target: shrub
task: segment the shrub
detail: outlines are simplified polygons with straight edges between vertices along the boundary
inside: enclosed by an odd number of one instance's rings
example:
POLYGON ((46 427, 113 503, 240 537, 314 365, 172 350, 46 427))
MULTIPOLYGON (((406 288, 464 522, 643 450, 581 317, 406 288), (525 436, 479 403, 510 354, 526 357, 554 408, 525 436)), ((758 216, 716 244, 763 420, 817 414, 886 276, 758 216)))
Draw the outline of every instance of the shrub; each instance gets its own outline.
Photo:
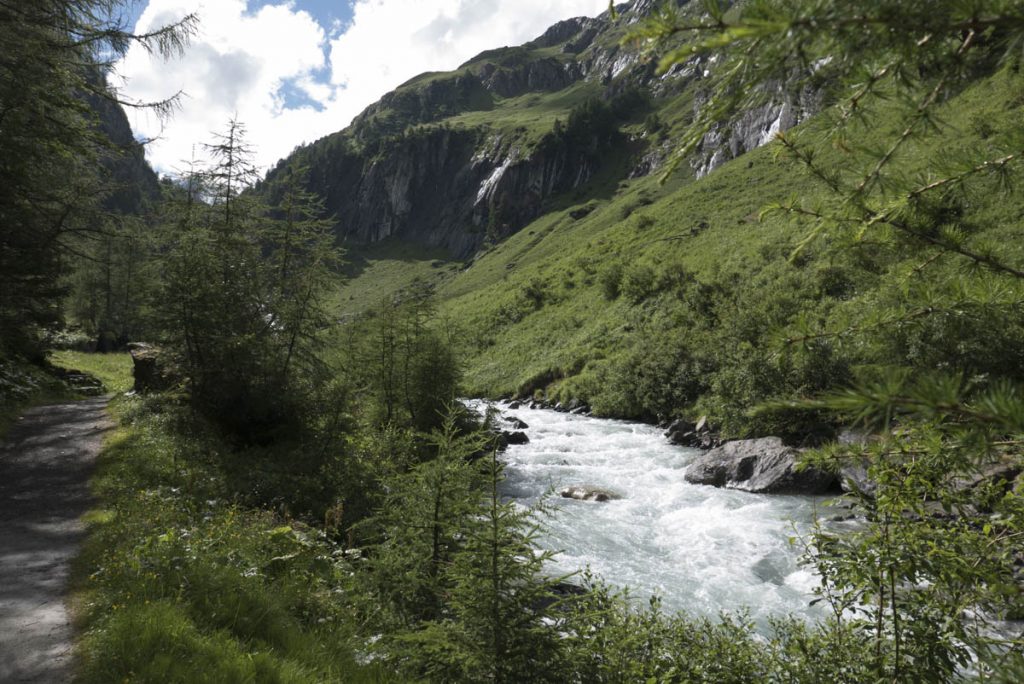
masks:
POLYGON ((621 292, 632 304, 640 304, 655 292, 655 272, 651 267, 645 264, 632 264, 624 273, 622 277, 621 292))
POLYGON ((620 288, 623 276, 624 268, 621 262, 614 261, 607 265, 600 273, 599 278, 599 282, 604 298, 609 301, 617 299, 620 295, 620 288))

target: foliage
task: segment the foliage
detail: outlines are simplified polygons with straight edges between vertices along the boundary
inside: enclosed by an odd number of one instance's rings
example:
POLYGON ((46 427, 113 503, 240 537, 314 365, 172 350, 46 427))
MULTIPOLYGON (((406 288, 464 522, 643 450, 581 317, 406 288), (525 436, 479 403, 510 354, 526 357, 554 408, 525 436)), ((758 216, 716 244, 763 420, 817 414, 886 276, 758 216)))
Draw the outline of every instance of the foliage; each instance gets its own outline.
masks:
POLYGON ((232 487, 219 458, 230 449, 209 430, 185 420, 180 410, 163 399, 119 399, 115 409, 122 424, 107 442, 94 484, 100 507, 88 514, 90 534, 83 556, 77 561, 74 584, 83 605, 82 681, 104 682, 128 678, 139 681, 234 681, 257 680, 307 682, 331 680, 380 681, 384 677, 373 668, 359 667, 347 642, 352 628, 336 597, 344 590, 346 573, 339 550, 320 531, 264 510, 244 508, 232 503, 232 487))
POLYGON ((546 622, 554 599, 550 589, 555 582, 542 576, 543 566, 552 554, 536 549, 536 511, 521 510, 514 503, 502 501, 498 490, 503 468, 490 441, 472 433, 459 437, 455 414, 450 414, 432 438, 437 456, 392 475, 384 484, 388 493, 378 514, 366 523, 379 534, 365 568, 367 596, 364 601, 377 629, 384 628, 384 639, 376 645, 388 661, 415 677, 426 677, 432 681, 548 681, 557 673, 558 638, 546 622))
POLYGON ((621 293, 631 304, 640 304, 652 294, 654 290, 656 276, 653 269, 649 265, 641 263, 634 263, 625 269, 620 287, 621 293))
POLYGON ((283 178, 280 203, 272 210, 264 206, 256 195, 244 192, 255 176, 241 124, 231 121, 225 134, 208 147, 214 163, 206 170, 193 169, 165 219, 166 248, 161 259, 164 334, 182 354, 193 402, 241 439, 264 443, 297 426, 300 396, 326 377, 317 354, 321 332, 327 323, 325 298, 338 258, 327 222, 319 218, 320 206, 315 197, 300 189, 296 174, 283 178))
POLYGON ((376 425, 409 427, 427 434, 442 425, 444 408, 454 402, 461 375, 460 361, 455 353, 452 330, 436 316, 433 293, 420 282, 379 303, 376 309, 347 335, 348 348, 345 352, 354 379, 370 400, 369 420, 376 425))
POLYGON ((124 347, 127 342, 142 339, 154 332, 152 307, 157 283, 156 268, 150 256, 155 250, 152 232, 145 229, 134 216, 107 219, 103 229, 90 239, 76 244, 75 248, 81 253, 82 262, 68 277, 67 314, 97 341, 98 351, 105 352, 124 347))
POLYGON ((861 528, 841 535, 821 529, 813 538, 810 556, 822 577, 821 597, 834 612, 834 621, 872 652, 871 670, 894 679, 948 681, 980 655, 983 671, 991 673, 1013 643, 989 627, 991 618, 1019 615, 1021 600, 1015 564, 1024 508, 1012 478, 1019 470, 1019 438, 1006 439, 1006 434, 1019 435, 1024 425, 1024 409, 1017 390, 1008 384, 986 389, 937 374, 913 378, 893 372, 888 378, 821 399, 818 405, 856 417, 881 430, 879 439, 821 450, 813 460, 822 467, 859 469, 862 474, 850 497, 868 522, 861 528))
POLYGON ((446 569, 463 544, 462 537, 478 510, 474 500, 480 485, 480 474, 471 461, 472 455, 484 446, 478 436, 458 437, 454 416, 448 415, 441 429, 431 437, 437 455, 421 463, 395 461, 397 455, 411 461, 411 454, 392 454, 393 474, 385 479, 385 496, 377 513, 363 524, 369 530, 363 534, 376 542, 367 566, 368 610, 376 615, 375 620, 399 635, 421 623, 441 616, 449 585, 445 576, 446 569))
POLYGON ((696 55, 714 53, 725 62, 681 150, 688 155, 725 115, 764 100, 774 84, 815 84, 837 105, 796 133, 779 135, 780 147, 822 188, 820 198, 795 197, 766 209, 802 221, 808 231, 791 256, 795 261, 818 240, 853 249, 869 241, 895 254, 912 253, 919 262, 895 297, 880 296, 858 322, 842 331, 806 325, 786 343, 808 349, 841 336, 870 340, 893 335, 882 344, 896 365, 916 365, 922 361, 949 374, 911 375, 883 361, 863 374, 865 383, 821 401, 788 401, 790 409, 831 410, 879 434, 872 444, 828 450, 817 462, 865 471, 853 492, 867 522, 849 535, 820 530, 812 539, 808 557, 822 577, 821 597, 834 611, 832 643, 851 638, 870 655, 864 667, 873 679, 948 682, 979 658, 978 668, 988 675, 991 659, 1011 646, 992 636, 985 614, 1017 612, 1019 585, 1013 569, 1022 522, 1019 493, 1006 481, 1019 471, 1023 411, 1016 385, 1022 367, 1002 337, 1016 337, 1016 307, 1024 274, 1014 260, 980 238, 965 211, 973 192, 1005 192, 1019 159, 1019 132, 983 130, 981 145, 953 145, 942 158, 919 164, 910 151, 944 136, 938 112, 944 100, 1005 59, 1015 68, 1024 25, 1019 3, 907 3, 882 0, 856 5, 827 1, 802 3, 751 3, 728 15, 718 2, 705 3, 706 16, 693 17, 668 7, 636 35, 663 39, 681 33, 696 34, 695 41, 666 55, 662 70, 696 55), (968 320, 1006 329, 991 318, 995 311, 1012 312, 1008 331, 978 338, 968 320), (882 128, 877 147, 853 143, 872 128, 882 128), (992 467, 1008 468, 1012 475, 992 479, 992 467), (942 270, 942 261, 968 267, 942 270))
POLYGON ((617 261, 613 261, 605 266, 600 272, 598 278, 604 298, 610 301, 617 299, 621 292, 621 287, 624 269, 623 264, 617 261))
MULTIPOLYGON (((0 66, 0 109, 5 123, 0 131, 0 228, 4 236, 0 251, 0 353, 40 357, 36 343, 40 328, 56 323, 59 317, 57 302, 63 291, 59 276, 66 272, 66 260, 84 238, 105 237, 100 202, 107 192, 99 175, 99 161, 110 145, 94 124, 85 96, 113 99, 105 84, 106 68, 133 43, 165 56, 179 54, 195 29, 195 17, 189 16, 147 36, 135 36, 110 22, 118 3, 106 0, 45 0, 40 2, 7 4, 0 10, 0 40, 5 58, 0 66)), ((167 113, 174 100, 151 104, 157 111, 167 113)))
POLYGON ((562 681, 559 675, 561 651, 558 634, 551 629, 556 580, 545 577, 545 563, 553 556, 552 552, 539 550, 537 540, 540 528, 536 520, 539 510, 522 509, 514 502, 503 501, 498 489, 503 467, 494 448, 484 457, 483 498, 462 531, 464 542, 445 573, 450 584, 449 612, 426 626, 412 638, 432 650, 440 651, 427 670, 433 678, 444 680, 506 682, 531 681, 562 681))

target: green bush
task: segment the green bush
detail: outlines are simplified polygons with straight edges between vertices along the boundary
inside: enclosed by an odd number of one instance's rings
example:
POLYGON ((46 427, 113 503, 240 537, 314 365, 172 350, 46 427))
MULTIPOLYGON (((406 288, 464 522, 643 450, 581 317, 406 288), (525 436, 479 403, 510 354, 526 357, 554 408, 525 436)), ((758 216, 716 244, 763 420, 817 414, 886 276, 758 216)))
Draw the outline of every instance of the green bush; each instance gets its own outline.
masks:
POLYGON ((679 415, 682 409, 694 403, 707 389, 710 375, 714 368, 710 359, 698 357, 688 345, 684 337, 666 332, 656 333, 642 337, 631 352, 618 360, 605 375, 605 384, 595 399, 595 408, 602 412, 610 405, 616 406, 618 414, 633 418, 661 421, 679 415))
POLYGON ((612 301, 619 297, 624 271, 624 267, 622 263, 617 261, 613 261, 604 267, 600 272, 598 278, 600 287, 605 300, 612 301))
POLYGON ((634 263, 627 267, 623 274, 621 284, 621 294, 633 305, 641 303, 652 295, 655 291, 656 276, 653 268, 643 263, 634 263))

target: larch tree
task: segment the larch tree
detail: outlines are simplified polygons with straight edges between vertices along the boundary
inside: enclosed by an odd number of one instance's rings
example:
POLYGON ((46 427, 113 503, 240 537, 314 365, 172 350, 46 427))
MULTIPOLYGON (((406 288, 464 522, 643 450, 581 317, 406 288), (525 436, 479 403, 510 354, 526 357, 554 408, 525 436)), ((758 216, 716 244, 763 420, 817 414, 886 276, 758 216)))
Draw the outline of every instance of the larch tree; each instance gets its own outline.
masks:
POLYGON ((147 35, 135 35, 118 24, 116 16, 121 3, 107 0, 41 0, 37 2, 0 1, 0 243, 0 352, 37 356, 40 329, 58 322, 63 288, 61 280, 82 236, 103 234, 101 202, 108 191, 100 181, 99 164, 100 152, 111 145, 98 131, 86 98, 94 96, 167 114, 174 108, 176 98, 154 103, 124 102, 106 84, 106 75, 113 62, 134 43, 166 57, 182 53, 198 23, 194 14, 147 35))

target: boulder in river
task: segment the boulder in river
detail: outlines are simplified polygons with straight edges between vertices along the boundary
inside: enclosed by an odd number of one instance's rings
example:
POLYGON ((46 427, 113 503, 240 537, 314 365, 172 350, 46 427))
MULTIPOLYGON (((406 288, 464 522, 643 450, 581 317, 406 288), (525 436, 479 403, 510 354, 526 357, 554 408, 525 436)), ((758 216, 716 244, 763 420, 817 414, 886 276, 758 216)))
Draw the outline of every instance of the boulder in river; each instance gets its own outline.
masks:
POLYGON ((721 445, 720 439, 710 426, 706 416, 702 416, 696 424, 682 419, 676 420, 669 424, 664 434, 670 443, 680 446, 695 448, 711 449, 721 445))
POLYGON ((558 492, 561 497, 585 501, 590 501, 605 502, 623 498, 620 494, 604 488, 592 485, 582 484, 564 487, 558 492))
POLYGON ((671 422, 667 427, 663 435, 673 444, 679 444, 681 439, 685 436, 695 433, 695 424, 689 421, 682 419, 678 419, 671 422))
POLYGON ((787 446, 777 436, 757 439, 731 441, 713 449, 700 457, 689 466, 684 478, 691 483, 738 489, 755 493, 790 494, 820 494, 835 490, 837 484, 835 475, 815 468, 797 469, 801 451, 787 446))
POLYGON ((501 440, 507 445, 520 445, 529 443, 529 438, 525 432, 519 431, 510 432, 504 430, 501 434, 501 440))
POLYGON ((515 417, 507 418, 507 421, 511 426, 517 430, 524 430, 529 428, 529 425, 524 421, 520 419, 515 417))
POLYGON ((842 490, 847 493, 860 493, 873 498, 878 485, 868 477, 868 462, 865 460, 856 460, 845 464, 839 469, 839 478, 842 490))

